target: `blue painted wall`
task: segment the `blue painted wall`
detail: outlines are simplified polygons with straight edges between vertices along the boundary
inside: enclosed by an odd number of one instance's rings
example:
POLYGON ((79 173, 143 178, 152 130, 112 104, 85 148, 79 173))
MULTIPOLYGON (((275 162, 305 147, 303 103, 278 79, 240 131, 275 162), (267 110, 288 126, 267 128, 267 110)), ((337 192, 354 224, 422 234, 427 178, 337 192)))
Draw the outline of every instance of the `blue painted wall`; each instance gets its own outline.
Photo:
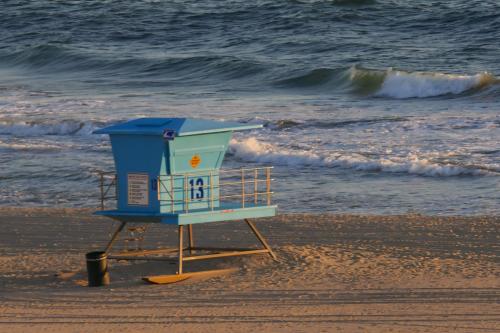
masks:
POLYGON ((122 211, 137 212, 163 213, 185 211, 187 207, 191 210, 212 208, 212 203, 214 208, 219 206, 218 170, 221 166, 233 131, 216 133, 200 134, 176 137, 170 141, 165 141, 161 135, 110 134, 118 181, 118 210, 122 211), (146 174, 148 178, 148 205, 131 205, 128 200, 128 176, 130 174, 146 174), (174 189, 174 203, 172 206, 171 200, 172 180, 174 189), (191 162, 196 155, 200 162, 195 166, 191 162), (161 184, 158 188, 157 177, 161 174, 161 184), (159 189, 161 201, 157 199, 159 189))
POLYGON ((118 199, 117 203, 118 209, 123 211, 158 212, 159 206, 157 198, 156 185, 156 178, 158 174, 166 172, 165 156, 168 156, 168 147, 163 140, 161 136, 137 136, 116 134, 118 135, 110 135, 118 182, 118 199), (128 205, 128 182, 127 177, 129 173, 144 173, 148 175, 149 179, 149 206, 128 205))

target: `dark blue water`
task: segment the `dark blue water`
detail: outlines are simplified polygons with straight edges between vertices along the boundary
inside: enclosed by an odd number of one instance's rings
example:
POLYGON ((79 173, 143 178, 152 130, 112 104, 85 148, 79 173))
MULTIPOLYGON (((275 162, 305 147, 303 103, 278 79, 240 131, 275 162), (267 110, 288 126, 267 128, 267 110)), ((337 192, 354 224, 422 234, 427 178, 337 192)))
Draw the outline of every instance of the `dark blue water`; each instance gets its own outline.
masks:
POLYGON ((96 170, 114 167, 107 138, 90 134, 97 128, 140 116, 186 116, 263 123, 264 130, 238 134, 231 144, 231 151, 225 166, 275 164, 277 201, 284 211, 325 210, 339 212, 463 214, 498 214, 500 159, 500 63, 500 4, 496 1, 437 1, 341 0, 335 1, 78 1, 4 1, 0 3, 0 186, 0 205, 33 205, 90 206, 97 204, 96 170))

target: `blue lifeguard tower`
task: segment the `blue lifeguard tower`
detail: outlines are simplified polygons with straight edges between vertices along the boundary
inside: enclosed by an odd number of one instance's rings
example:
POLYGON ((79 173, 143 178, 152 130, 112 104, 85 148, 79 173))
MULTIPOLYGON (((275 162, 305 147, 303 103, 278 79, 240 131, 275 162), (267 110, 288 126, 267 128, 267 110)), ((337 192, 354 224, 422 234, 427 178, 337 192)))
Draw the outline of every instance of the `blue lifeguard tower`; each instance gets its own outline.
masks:
POLYGON ((101 174, 101 210, 94 213, 120 221, 120 225, 106 247, 105 252, 109 259, 132 260, 158 260, 158 257, 146 257, 150 253, 158 254, 159 250, 142 250, 137 253, 128 252, 124 254, 110 255, 110 251, 114 242, 127 223, 160 223, 178 226, 179 241, 177 251, 178 273, 174 276, 148 277, 147 281, 156 282, 181 280, 194 273, 183 273, 183 262, 188 261, 249 254, 268 254, 276 260, 276 256, 250 219, 276 215, 277 206, 271 204, 271 167, 231 169, 223 170, 221 166, 232 135, 234 131, 259 128, 263 125, 253 125, 231 122, 184 118, 141 118, 98 130, 94 134, 106 134, 110 136, 116 171, 111 183, 105 185, 105 177, 101 174), (193 255, 194 250, 203 253, 206 249, 194 247, 193 224, 215 222, 228 220, 245 220, 262 245, 263 249, 230 250, 214 253, 193 255), (104 210, 104 203, 110 188, 115 185, 116 210, 104 210), (183 235, 183 226, 188 228, 189 247, 184 247, 183 235), (189 250, 190 256, 183 256, 183 250, 189 250))

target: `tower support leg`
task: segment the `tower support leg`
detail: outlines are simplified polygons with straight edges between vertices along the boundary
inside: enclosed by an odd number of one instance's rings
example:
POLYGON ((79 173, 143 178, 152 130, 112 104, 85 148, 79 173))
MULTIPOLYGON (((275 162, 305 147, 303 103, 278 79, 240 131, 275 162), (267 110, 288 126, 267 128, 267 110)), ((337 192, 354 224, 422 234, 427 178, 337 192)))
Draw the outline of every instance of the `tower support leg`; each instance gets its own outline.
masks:
POLYGON ((177 274, 182 274, 183 272, 183 225, 179 225, 178 231, 179 235, 179 239, 178 250, 179 250, 178 257, 178 270, 177 274))
POLYGON ((188 229, 189 247, 189 254, 192 255, 194 251, 193 249, 194 247, 193 229, 193 228, 192 224, 190 224, 188 225, 188 229))
POLYGON ((275 260, 277 260, 277 257, 267 242, 255 226, 250 220, 246 219, 245 220, 245 221, 252 231, 257 238, 268 252, 271 257, 275 260))
POLYGON ((127 223, 123 221, 119 222, 121 223, 120 225, 115 231, 111 239, 108 243, 104 251, 106 254, 107 255, 111 249, 111 248, 116 240, 120 232, 122 231, 126 224, 127 223))

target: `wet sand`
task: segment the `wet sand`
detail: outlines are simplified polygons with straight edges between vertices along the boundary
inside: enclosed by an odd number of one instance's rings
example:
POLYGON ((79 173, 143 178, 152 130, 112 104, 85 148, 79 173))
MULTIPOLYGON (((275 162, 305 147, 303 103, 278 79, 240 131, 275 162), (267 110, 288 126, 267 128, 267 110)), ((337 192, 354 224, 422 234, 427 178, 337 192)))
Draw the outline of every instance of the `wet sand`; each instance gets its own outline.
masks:
MULTIPOLYGON (((500 332, 500 217, 431 217, 418 215, 390 216, 319 215, 305 214, 281 215, 276 218, 257 220, 256 225, 268 240, 280 259, 276 262, 264 255, 185 263, 185 271, 220 268, 241 267, 239 271, 231 275, 187 281, 169 285, 148 285, 141 280, 141 276, 175 273, 176 265, 164 262, 111 262, 111 283, 110 287, 90 288, 84 286, 86 277, 84 253, 103 248, 117 222, 93 216, 89 210, 53 209, 1 208, 0 215, 0 332, 204 332, 500 332)), ((197 246, 256 246, 257 242, 244 223, 237 221, 194 226, 194 235, 197 246)), ((175 246, 177 234, 175 226, 149 225, 142 247, 175 246)), ((117 242, 116 250, 124 249, 127 244, 122 240, 117 242)), ((128 247, 137 247, 136 242, 129 242, 128 247)))

